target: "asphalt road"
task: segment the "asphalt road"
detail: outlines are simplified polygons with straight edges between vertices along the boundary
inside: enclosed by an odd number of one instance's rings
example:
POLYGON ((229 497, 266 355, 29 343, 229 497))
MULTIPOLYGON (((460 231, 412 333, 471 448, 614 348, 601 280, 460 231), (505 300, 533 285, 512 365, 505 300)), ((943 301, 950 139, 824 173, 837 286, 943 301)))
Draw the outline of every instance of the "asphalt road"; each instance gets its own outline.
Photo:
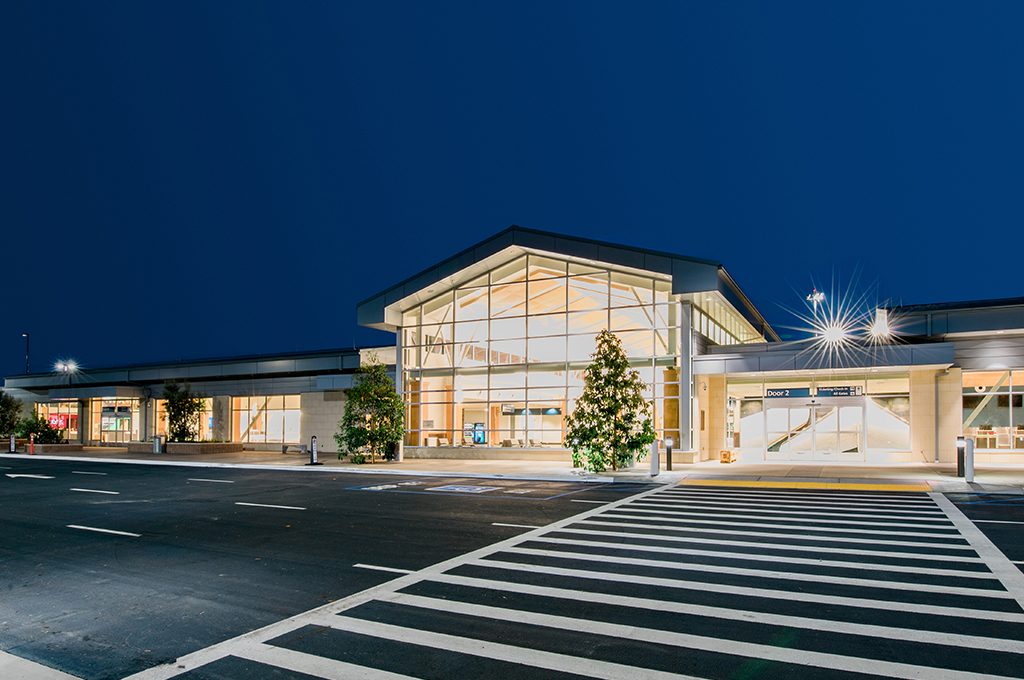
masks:
POLYGON ((975 493, 977 494, 946 494, 1009 559, 1015 561, 1024 572, 1024 496, 1016 494, 975 493))
POLYGON ((0 456, 0 589, 0 649, 84 678, 119 678, 396 578, 403 571, 420 569, 648 488, 634 485, 477 480, 302 471, 293 472, 13 459, 0 456))
POLYGON ((257 632, 243 642, 231 641, 179 660, 179 666, 145 672, 136 680, 207 680, 345 678, 478 678, 765 679, 778 680, 882 677, 937 680, 1024 677, 1024 589, 1019 571, 945 497, 926 494, 677 487, 657 489, 602 506, 429 569, 399 577, 373 590, 257 632))

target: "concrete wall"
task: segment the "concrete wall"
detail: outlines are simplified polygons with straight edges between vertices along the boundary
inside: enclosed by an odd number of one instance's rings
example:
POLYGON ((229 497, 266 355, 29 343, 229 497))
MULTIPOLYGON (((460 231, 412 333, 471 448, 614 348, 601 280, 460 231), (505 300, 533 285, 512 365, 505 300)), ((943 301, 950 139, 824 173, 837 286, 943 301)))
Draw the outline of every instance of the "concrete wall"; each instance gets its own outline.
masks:
POLYGON ((699 460, 717 460, 725 446, 725 435, 727 399, 726 378, 723 374, 716 376, 695 376, 698 406, 698 416, 694 426, 697 431, 696 439, 699 443, 699 460))
POLYGON ((962 372, 958 367, 947 370, 914 370, 910 372, 911 434, 912 461, 934 462, 936 454, 936 432, 938 432, 938 454, 940 462, 956 462, 955 441, 962 432, 962 372), (936 406, 936 384, 938 388, 938 403, 936 406))
POLYGON ((301 442, 309 446, 310 438, 315 434, 318 438, 318 450, 324 453, 336 454, 338 449, 333 436, 338 430, 337 425, 343 414, 345 402, 344 392, 339 391, 328 392, 308 392, 300 395, 301 413, 300 426, 301 442))

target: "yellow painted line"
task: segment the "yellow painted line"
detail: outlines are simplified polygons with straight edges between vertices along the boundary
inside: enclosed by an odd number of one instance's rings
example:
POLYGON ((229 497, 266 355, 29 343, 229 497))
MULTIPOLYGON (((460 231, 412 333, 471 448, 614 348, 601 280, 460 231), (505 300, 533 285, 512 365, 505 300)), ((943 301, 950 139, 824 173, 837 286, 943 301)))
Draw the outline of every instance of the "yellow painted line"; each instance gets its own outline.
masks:
POLYGON ((733 480, 723 479, 682 479, 679 484, 686 486, 738 487, 753 488, 785 488, 831 490, 883 491, 926 492, 932 491, 928 484, 859 483, 834 483, 822 482, 733 480))

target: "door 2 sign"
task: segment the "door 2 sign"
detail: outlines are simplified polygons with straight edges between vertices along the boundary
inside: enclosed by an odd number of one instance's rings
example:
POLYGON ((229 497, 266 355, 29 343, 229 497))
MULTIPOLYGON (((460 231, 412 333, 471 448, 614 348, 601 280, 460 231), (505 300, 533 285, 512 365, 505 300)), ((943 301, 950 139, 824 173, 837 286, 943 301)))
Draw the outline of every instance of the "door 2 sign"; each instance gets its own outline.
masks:
POLYGON ((453 493, 465 493, 474 494, 485 493, 491 491, 497 490, 501 487, 485 486, 463 485, 446 485, 444 486, 427 488, 426 491, 439 491, 453 493))

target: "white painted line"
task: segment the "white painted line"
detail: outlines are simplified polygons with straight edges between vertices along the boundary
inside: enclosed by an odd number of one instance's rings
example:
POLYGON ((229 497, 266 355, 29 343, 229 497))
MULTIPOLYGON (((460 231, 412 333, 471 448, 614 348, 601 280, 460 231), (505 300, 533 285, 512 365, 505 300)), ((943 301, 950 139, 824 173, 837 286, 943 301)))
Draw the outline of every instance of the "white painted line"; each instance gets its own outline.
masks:
MULTIPOLYGON (((653 526, 658 522, 678 523, 682 529, 691 524, 698 524, 722 526, 729 527, 785 529, 803 532, 818 532, 847 533, 892 536, 919 537, 927 537, 960 541, 964 540, 958 534, 914 531, 881 531, 877 529, 861 529, 842 527, 803 525, 799 524, 777 524, 766 522, 744 522, 740 523, 720 520, 699 519, 695 517, 707 516, 694 513, 695 518, 675 518, 628 514, 627 510, 614 509, 605 513, 605 517, 639 520, 647 520, 653 526)), ((936 541, 935 546, 946 545, 936 541)))
POLYGON ((253 507, 259 507, 279 509, 298 510, 306 510, 306 507, 279 505, 267 504, 244 502, 235 502, 235 505, 253 507))
POLYGON ((847 505, 824 505, 810 501, 802 502, 794 502, 788 501, 765 503, 752 503, 745 501, 731 501, 716 499, 702 499, 698 501, 655 498, 643 500, 643 506, 658 507, 685 507, 690 503, 727 508, 739 507, 753 511, 761 511, 770 508, 781 510, 822 510, 841 511, 845 513, 859 513, 874 512, 897 513, 901 516, 908 515, 943 516, 941 511, 934 507, 930 508, 919 507, 911 509, 865 505, 854 507, 847 505))
POLYGON ((534 525, 530 525, 518 524, 506 523, 494 522, 491 526, 497 526, 517 528, 521 528, 536 529, 541 527, 534 525))
MULTIPOLYGON (((540 535, 547 531, 565 526, 599 514, 635 498, 657 492, 662 487, 655 487, 638 495, 626 497, 613 502, 606 506, 596 507, 552 523, 544 527, 511 537, 490 545, 436 564, 414 573, 400 576, 377 586, 303 613, 183 656, 172 662, 151 668, 130 676, 130 680, 166 680, 185 673, 197 667, 232 654, 239 645, 266 641, 302 627, 324 615, 331 615, 373 600, 383 594, 393 592, 423 580, 433 574, 438 574, 516 545, 532 536, 540 535)), ((615 677, 626 677, 630 680, 637 678, 635 669, 623 666, 630 671, 627 677, 620 673, 615 677)), ((570 672, 578 673, 580 659, 573 657, 570 672)))
POLYGON ((557 538, 548 535, 531 538, 532 542, 552 543, 558 545, 570 545, 667 554, 789 564, 795 564, 867 571, 877 571, 944 576, 971 579, 989 580, 997 578, 993 573, 973 571, 876 563, 766 555, 753 553, 731 552, 660 546, 639 546, 635 544, 606 541, 595 541, 557 538))
POLYGON ((55 478, 52 476, 36 474, 19 474, 7 473, 5 476, 12 479, 20 478, 35 479, 41 479, 48 480, 55 478))
POLYGON ((997 520, 981 519, 971 519, 972 522, 977 523, 979 522, 984 523, 1011 524, 1024 524, 1024 521, 997 520))
MULTIPOLYGON (((606 680, 623 680, 640 677, 652 680, 699 680, 690 676, 602 661, 584 657, 572 656, 472 638, 467 638, 340 616, 324 615, 315 617, 316 624, 359 634, 395 640, 439 650, 443 650, 514 663, 552 671, 606 680)), ((514 620, 523 622, 527 612, 506 612, 514 615, 514 620)))
POLYGON ((232 655, 275 667, 318 678, 328 678, 334 680, 348 680, 356 678, 363 680, 406 680, 411 677, 305 653, 281 647, 258 644, 246 644, 233 650, 232 655))
MULTIPOLYGON (((866 673, 904 680, 982 680, 991 680, 991 675, 820 652, 683 633, 596 621, 447 600, 436 600, 447 612, 502 621, 514 620, 518 623, 565 631, 581 632, 616 640, 633 639, 684 649, 708 650, 725 654, 862 674, 866 673)), ((335 628, 454 651, 482 655, 490 653, 481 648, 495 644, 475 638, 465 638, 338 616, 325 617, 320 622, 335 628)), ((417 596, 397 594, 385 599, 425 606, 432 604, 417 596)), ((670 675, 645 668, 634 668, 632 677, 658 678, 670 675)), ((528 655, 537 653, 519 648, 512 648, 517 654, 516 662, 538 666, 528 655)), ((595 677, 581 667, 588 659, 569 656, 577 662, 575 673, 595 677)))
POLYGON ((360 563, 356 563, 352 567, 380 571, 405 574, 409 574, 413 573, 413 570, 398 568, 360 563))
MULTIPOLYGON (((627 532, 566 528, 557 531, 561 533, 569 533, 593 536, 602 536, 631 538, 669 542, 692 543, 702 545, 715 545, 774 550, 851 555, 873 556, 900 559, 925 560, 961 563, 983 563, 982 558, 959 555, 945 555, 921 553, 858 549, 846 547, 832 547, 733 540, 711 539, 704 537, 683 537, 627 532)), ((635 546, 645 550, 646 543, 627 543, 622 546, 635 546)))
MULTIPOLYGON (((627 510, 655 514, 680 515, 690 515, 683 510, 706 510, 722 513, 722 518, 751 516, 758 519, 766 519, 765 515, 772 516, 802 518, 806 516, 825 517, 837 517, 848 518, 852 520, 871 519, 880 519, 910 521, 916 522, 923 527, 934 522, 936 527, 953 529, 949 521, 945 516, 912 517, 884 514, 850 514, 845 512, 812 511, 766 508, 745 508, 729 509, 700 504, 692 504, 678 505, 679 510, 674 509, 670 510, 653 508, 648 508, 646 502, 636 502, 628 505, 627 510), (756 514, 752 515, 734 514, 745 510, 756 514)), ((877 524, 871 522, 867 524, 877 524)))
POLYGON ((873 497, 863 498, 855 496, 840 497, 808 492, 781 493, 761 492, 740 494, 730 491, 684 492, 666 492, 648 498, 684 499, 711 498, 746 501, 752 503, 788 503, 809 502, 840 505, 866 505, 876 507, 935 507, 928 498, 908 498, 890 499, 873 497))
POLYGON ((875 589, 909 590, 1000 599, 1014 599, 1012 595, 1004 590, 937 585, 906 581, 893 581, 877 579, 834 576, 812 573, 794 572, 680 562, 579 553, 570 553, 562 551, 512 547, 504 548, 501 552, 549 557, 570 560, 595 561, 623 565, 663 568, 682 571, 692 571, 745 576, 775 580, 807 581, 864 587, 875 589))
POLYGON ((671 496, 685 494, 693 495, 708 494, 729 494, 734 497, 751 496, 755 497, 762 496, 799 498, 818 497, 825 499, 842 500, 849 500, 853 499, 889 502, 901 501, 906 502, 917 501, 928 504, 928 498, 925 492, 907 492, 897 493, 875 492, 824 492, 820 490, 735 488, 725 489, 714 487, 681 486, 662 491, 660 495, 671 496))
MULTIPOLYGON (((476 579, 469 579, 476 582, 473 587, 538 596, 616 606, 631 607, 689 615, 817 631, 826 630, 830 633, 856 635, 931 644, 935 644, 1020 654, 1024 652, 1024 641, 926 630, 922 630, 771 613, 752 610, 733 609, 595 592, 476 579)), ((456 605, 456 613, 474 614, 461 608, 481 606, 457 600, 446 600, 401 593, 397 593, 381 599, 387 602, 422 608, 450 611, 449 606, 456 605)), ((494 607, 487 607, 496 611, 506 611, 509 617, 504 620, 516 620, 515 616, 520 610, 504 610, 494 607)), ((636 639, 646 639, 639 630, 636 639)))
POLYGON ((218 483, 234 483, 234 480, 215 479, 201 478, 188 478, 187 481, 201 482, 218 483))
POLYGON ((108 474, 103 472, 79 471, 72 471, 72 474, 89 475, 104 476, 108 474))
POLYGON ((997 576, 1004 586, 1014 597, 1020 605, 1024 608, 1024 573, 1011 562, 981 530, 973 524, 969 518, 947 498, 942 493, 930 494, 935 501, 947 514, 958 529, 974 548, 976 552, 986 563, 989 569, 997 576))
POLYGON ((608 501, 589 500, 583 499, 571 499, 570 498, 571 502, 583 503, 600 504, 604 504, 608 501))
POLYGON ((119 495, 119 492, 103 490, 94 489, 78 488, 71 488, 68 490, 75 492, 80 492, 93 493, 113 495, 119 495))
MULTIPOLYGON (((581 588, 587 580, 596 580, 709 592, 748 597, 774 599, 890 611, 896 606, 902 611, 920 614, 1020 623, 1024 623, 1024 613, 912 603, 811 593, 807 592, 739 586, 731 584, 720 584, 708 581, 694 581, 644 576, 594 570, 584 570, 490 559, 483 559, 472 562, 473 566, 533 573, 541 573, 582 579, 581 588)), ((469 581, 481 580, 470 577, 442 574, 428 579, 473 586, 469 581), (466 583, 450 579, 466 579, 466 583)))
POLYGON ((70 524, 65 527, 76 529, 96 532, 108 534, 132 537, 140 537, 142 534, 93 527, 78 525, 70 525, 70 524))
MULTIPOLYGON (((822 542, 830 542, 892 546, 931 548, 946 550, 974 551, 969 545, 951 544, 943 542, 907 541, 870 538, 824 536, 820 535, 802 535, 790 533, 749 531, 733 528, 727 530, 703 527, 674 526, 625 522, 617 522, 594 520, 583 520, 578 524, 596 525, 625 528, 640 528, 661 531, 672 531, 707 534, 722 534, 776 538, 822 542)), ((652 533, 647 535, 654 537, 665 534, 652 533)))
MULTIPOLYGON (((747 519, 780 521, 789 519, 795 522, 807 522, 819 524, 829 524, 871 526, 881 528, 900 528, 931 529, 949 532, 955 531, 954 527, 948 523, 944 525, 932 525, 917 523, 895 522, 861 521, 857 519, 842 520, 838 519, 824 519, 816 517, 791 517, 776 515, 747 514, 716 515, 725 519, 747 519)), ((660 517, 666 515, 684 518, 694 517, 699 518, 708 517, 708 512, 665 511, 651 510, 632 506, 622 508, 621 512, 642 513, 646 516, 661 520, 670 518, 660 517)), ((935 536, 950 535, 955 536, 955 533, 944 534, 935 532, 930 534, 935 536)), ((707 510, 721 510, 711 508, 707 510)))
POLYGON ((78 680, 77 676, 73 676, 41 664, 27 660, 15 655, 0 651, 0 678, 12 680, 78 680))

